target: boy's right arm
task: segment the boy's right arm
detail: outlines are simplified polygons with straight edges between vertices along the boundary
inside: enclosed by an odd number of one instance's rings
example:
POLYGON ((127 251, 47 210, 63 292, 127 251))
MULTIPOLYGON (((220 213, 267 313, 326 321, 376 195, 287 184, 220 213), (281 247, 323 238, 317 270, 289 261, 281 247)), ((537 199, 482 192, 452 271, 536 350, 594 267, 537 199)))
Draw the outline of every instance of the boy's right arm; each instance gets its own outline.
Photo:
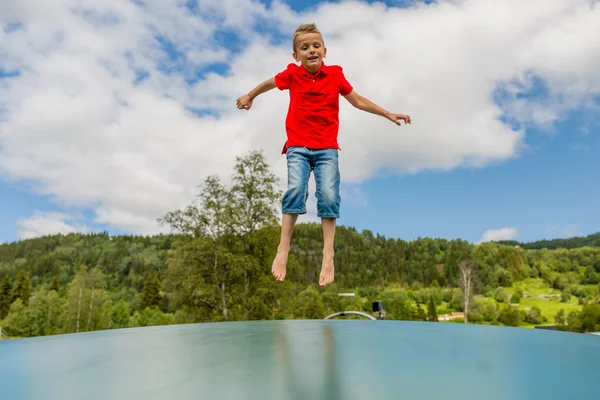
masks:
POLYGON ((276 88, 275 77, 271 77, 257 86, 248 93, 244 95, 237 99, 237 105, 238 109, 244 109, 248 110, 251 108, 253 100, 259 95, 276 88))

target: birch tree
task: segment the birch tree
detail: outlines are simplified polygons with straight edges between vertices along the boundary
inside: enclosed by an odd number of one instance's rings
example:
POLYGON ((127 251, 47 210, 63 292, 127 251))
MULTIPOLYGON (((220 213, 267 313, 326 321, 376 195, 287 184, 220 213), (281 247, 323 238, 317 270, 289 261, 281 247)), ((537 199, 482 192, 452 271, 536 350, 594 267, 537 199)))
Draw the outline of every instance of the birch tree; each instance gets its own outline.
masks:
POLYGON ((72 332, 91 331, 103 328, 105 324, 103 307, 105 298, 105 285, 104 276, 97 267, 89 271, 86 266, 81 266, 70 285, 68 290, 65 315, 66 317, 66 323, 64 328, 66 332, 72 332))
MULTIPOLYGON (((165 286, 178 301, 191 307, 203 307, 209 314, 216 310, 222 319, 232 319, 232 313, 241 312, 240 319, 249 319, 257 308, 252 296, 260 286, 260 279, 266 272, 260 268, 260 263, 253 257, 254 249, 253 235, 263 227, 277 225, 277 207, 280 194, 276 189, 277 180, 265 160, 261 151, 252 151, 245 157, 237 157, 231 187, 225 187, 218 176, 209 176, 200 187, 200 193, 188 207, 167 213, 159 222, 170 226, 173 230, 190 238, 182 241, 180 248, 170 254, 165 286), (184 274, 197 285, 190 287, 174 277, 184 274)), ((193 318, 207 318, 200 313, 193 318)))
POLYGON ((462 261, 459 265, 459 274, 460 284, 463 290, 464 294, 464 316, 465 314, 464 322, 468 324, 468 313, 471 295, 473 284, 473 277, 475 265, 474 261, 470 260, 462 261))

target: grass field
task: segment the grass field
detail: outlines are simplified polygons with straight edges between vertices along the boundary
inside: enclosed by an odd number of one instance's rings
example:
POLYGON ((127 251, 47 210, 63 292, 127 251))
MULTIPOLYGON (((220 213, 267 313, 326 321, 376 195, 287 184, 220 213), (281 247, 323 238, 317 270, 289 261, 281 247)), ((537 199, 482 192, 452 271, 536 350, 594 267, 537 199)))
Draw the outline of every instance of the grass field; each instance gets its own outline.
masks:
MULTIPOLYGON (((520 287, 524 294, 519 303, 516 307, 520 310, 527 311, 533 307, 537 307, 541 312, 542 316, 546 320, 539 325, 555 325, 555 315, 563 308, 566 318, 570 312, 576 311, 580 311, 582 306, 579 303, 579 299, 575 296, 571 296, 570 300, 566 302, 561 302, 561 291, 551 288, 540 279, 529 279, 525 281, 516 283, 514 287, 503 287, 510 300, 517 287, 520 287)), ((497 302, 494 298, 480 298, 474 300, 480 302, 484 302, 495 301, 499 310, 508 303, 497 302)), ((437 307, 438 315, 449 312, 447 303, 444 302, 437 307)), ((530 328, 534 328, 536 325, 523 322, 519 327, 530 328)))
MULTIPOLYGON (((528 310, 532 307, 536 307, 540 309, 542 316, 547 318, 546 324, 550 325, 554 324, 554 316, 563 308, 566 317, 570 312, 580 310, 581 306, 577 297, 571 296, 570 300, 566 302, 561 302, 561 291, 546 286, 540 279, 530 279, 516 284, 527 294, 522 297, 518 307, 519 310, 528 310)), ((511 297, 515 291, 516 286, 504 289, 511 297)))

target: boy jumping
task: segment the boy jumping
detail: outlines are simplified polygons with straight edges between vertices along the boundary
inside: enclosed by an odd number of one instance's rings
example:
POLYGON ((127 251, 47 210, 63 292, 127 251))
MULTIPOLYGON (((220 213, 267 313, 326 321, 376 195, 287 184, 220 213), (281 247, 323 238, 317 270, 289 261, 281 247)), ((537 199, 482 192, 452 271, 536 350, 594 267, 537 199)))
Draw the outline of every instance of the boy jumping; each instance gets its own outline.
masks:
POLYGON ((356 108, 384 117, 399 125, 402 119, 407 125, 412 122, 408 115, 390 113, 355 92, 338 65, 327 66, 322 62, 327 53, 322 35, 315 24, 304 24, 297 28, 293 35, 293 58, 301 65, 289 64, 285 70, 265 81, 237 100, 238 109, 249 110, 257 96, 275 88, 282 90, 289 89, 290 100, 286 122, 287 139, 281 154, 286 154, 288 171, 288 187, 282 199, 282 227, 280 241, 272 267, 272 274, 279 281, 284 281, 292 233, 299 214, 305 214, 310 172, 314 172, 316 184, 317 216, 321 218, 324 241, 322 267, 318 284, 325 286, 334 281, 334 237, 341 199, 339 194, 340 178, 338 163, 339 94, 343 97, 356 108))

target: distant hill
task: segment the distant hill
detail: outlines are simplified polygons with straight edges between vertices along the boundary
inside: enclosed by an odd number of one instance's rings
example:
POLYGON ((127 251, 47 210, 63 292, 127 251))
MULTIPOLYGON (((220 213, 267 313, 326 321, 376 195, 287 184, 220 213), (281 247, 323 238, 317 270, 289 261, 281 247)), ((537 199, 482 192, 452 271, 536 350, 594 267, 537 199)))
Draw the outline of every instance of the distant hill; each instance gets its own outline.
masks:
POLYGON ((583 237, 576 237, 561 239, 542 240, 526 243, 515 241, 500 241, 497 243, 511 246, 515 246, 519 245, 526 249, 541 249, 545 248, 550 249, 556 249, 561 248, 570 249, 584 247, 600 247, 600 232, 583 237))

